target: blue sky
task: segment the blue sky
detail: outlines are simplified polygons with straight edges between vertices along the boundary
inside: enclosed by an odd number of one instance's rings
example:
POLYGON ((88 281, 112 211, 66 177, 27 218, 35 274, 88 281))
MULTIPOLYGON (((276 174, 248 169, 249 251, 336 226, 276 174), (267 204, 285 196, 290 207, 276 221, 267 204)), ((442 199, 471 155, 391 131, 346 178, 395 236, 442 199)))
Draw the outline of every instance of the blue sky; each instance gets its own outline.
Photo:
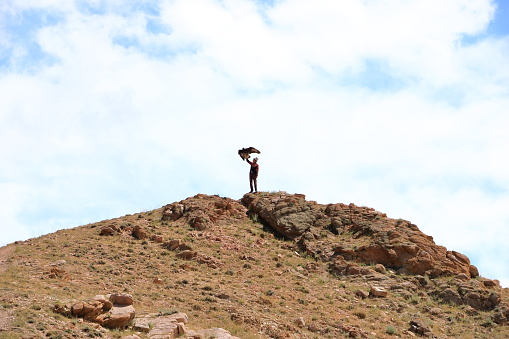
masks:
POLYGON ((504 244, 509 235, 509 164, 507 158, 509 114, 509 2, 481 0, 421 1, 376 1, 289 0, 273 1, 233 0, 113 1, 7 0, 0 5, 0 181, 0 245, 80 225, 152 209, 201 193, 240 198, 248 190, 247 167, 236 154, 238 148, 252 146, 260 148, 260 190, 304 193, 320 203, 351 202, 387 213, 389 217, 410 220, 442 246, 467 254, 483 276, 500 280, 509 287, 509 248, 504 244))

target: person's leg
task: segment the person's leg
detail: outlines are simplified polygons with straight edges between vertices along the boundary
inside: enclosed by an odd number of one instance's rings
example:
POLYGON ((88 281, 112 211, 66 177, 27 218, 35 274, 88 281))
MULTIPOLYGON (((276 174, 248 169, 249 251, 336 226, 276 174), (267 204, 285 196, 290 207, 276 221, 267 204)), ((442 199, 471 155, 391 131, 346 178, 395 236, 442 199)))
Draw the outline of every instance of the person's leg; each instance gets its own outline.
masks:
POLYGON ((254 184, 255 192, 257 192, 257 179, 256 175, 253 179, 254 184))
POLYGON ((250 193, 254 192, 253 191, 253 177, 250 173, 249 177, 250 185, 250 193))

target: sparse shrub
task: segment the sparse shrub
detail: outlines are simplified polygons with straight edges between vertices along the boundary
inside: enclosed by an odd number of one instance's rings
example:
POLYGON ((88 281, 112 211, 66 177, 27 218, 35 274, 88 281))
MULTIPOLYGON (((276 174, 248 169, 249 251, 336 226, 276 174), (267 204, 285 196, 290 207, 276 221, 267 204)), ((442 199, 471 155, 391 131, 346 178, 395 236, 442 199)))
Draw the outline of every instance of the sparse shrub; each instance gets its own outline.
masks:
POLYGON ((414 305, 416 305, 420 303, 420 297, 416 295, 414 295, 410 298, 409 302, 414 305))
POLYGON ((255 213, 250 213, 249 217, 250 217, 251 220, 255 223, 259 223, 260 221, 259 216, 255 213))
POLYGON ((397 335, 397 329, 393 326, 391 325, 386 328, 386 333, 390 335, 397 335))
POLYGON ((487 328, 495 327, 496 325, 491 318, 488 318, 485 322, 480 325, 487 328))
POLYGON ((297 288, 297 290, 303 293, 309 293, 309 289, 308 291, 304 286, 301 286, 297 288))
POLYGON ((304 299, 298 299, 299 304, 306 305, 308 304, 308 301, 304 299))
POLYGON ((354 312, 353 314, 360 319, 364 319, 366 318, 366 314, 363 312, 354 312))
POLYGON ((46 333, 46 337, 50 339, 63 339, 62 333, 61 335, 59 332, 55 331, 50 331, 46 333))
POLYGON ((216 299, 212 297, 208 296, 202 299, 202 300, 206 302, 216 302, 216 299))

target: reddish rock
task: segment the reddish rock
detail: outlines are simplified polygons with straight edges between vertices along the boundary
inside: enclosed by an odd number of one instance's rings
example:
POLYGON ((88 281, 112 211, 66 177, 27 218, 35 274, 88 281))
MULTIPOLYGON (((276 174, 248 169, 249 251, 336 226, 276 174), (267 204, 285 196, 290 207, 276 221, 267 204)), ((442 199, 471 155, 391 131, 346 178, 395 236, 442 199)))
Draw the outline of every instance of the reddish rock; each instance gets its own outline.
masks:
POLYGON ((158 243, 162 243, 163 241, 163 237, 161 236, 155 235, 153 235, 150 237, 151 241, 158 243))
POLYGON ((369 293, 370 296, 379 297, 387 297, 388 293, 386 290, 380 287, 372 286, 369 293))
MULTIPOLYGON (((368 207, 359 207, 353 204, 338 204, 320 205, 312 201, 306 201, 304 195, 293 195, 282 192, 277 193, 247 194, 241 200, 251 213, 256 215, 284 237, 298 240, 298 244, 304 251, 318 259, 330 262, 339 256, 348 261, 360 262, 368 264, 375 263, 397 270, 401 273, 432 276, 464 274, 471 278, 469 257, 454 251, 448 251, 445 247, 434 244, 433 238, 422 233, 417 226, 405 220, 388 218, 386 215, 368 207), (340 246, 334 241, 321 240, 323 231, 330 231, 331 235, 347 233, 354 239, 369 237, 369 241, 365 246, 351 247, 347 244, 340 246)), ((364 274, 356 266, 343 270, 343 274, 364 274)))
POLYGON ((147 316, 135 319, 135 324, 134 328, 142 332, 147 332, 149 338, 176 338, 188 331, 185 326, 188 322, 188 318, 187 314, 180 312, 174 314, 165 316, 154 315, 152 316, 147 316))
POLYGON ((163 211, 162 220, 178 221, 176 220, 184 219, 189 225, 198 230, 204 230, 210 227, 220 220, 224 220, 230 218, 246 218, 246 209, 238 202, 229 198, 222 198, 218 196, 212 196, 199 194, 191 198, 186 199, 182 201, 164 206, 163 211))
POLYGON ((92 301, 90 302, 84 303, 84 307, 82 312, 83 313, 78 316, 81 316, 86 320, 94 322, 98 322, 96 320, 97 316, 101 314, 103 310, 103 305, 101 302, 97 301, 92 301))
POLYGON ((355 293, 356 296, 361 298, 364 299, 368 297, 370 295, 367 292, 359 289, 355 293))
POLYGON ((110 310, 113 306, 113 303, 109 300, 103 295, 98 295, 94 297, 93 300, 101 302, 103 305, 103 310, 106 311, 110 310))
POLYGON ((498 281, 487 279, 488 278, 483 278, 482 281, 484 285, 484 286, 489 287, 494 287, 498 285, 497 282, 498 281))
POLYGON ((384 265, 380 264, 376 264, 375 267, 375 271, 381 273, 385 273, 386 271, 386 269, 384 265))
POLYGON ((163 244, 162 246, 167 249, 172 251, 178 248, 181 243, 180 240, 176 239, 173 239, 163 244))
POLYGON ((183 259, 187 260, 191 260, 193 258, 197 255, 197 253, 196 251, 188 250, 184 250, 186 251, 182 251, 178 253, 177 252, 177 257, 183 259))
POLYGON ((295 323, 298 327, 303 328, 306 326, 306 325, 305 321, 303 317, 299 317, 299 318, 295 320, 295 323))
POLYGON ((73 305, 72 304, 71 310, 71 314, 75 316, 81 316, 83 312, 84 307, 84 303, 78 303, 73 305))
POLYGON ((110 300, 113 304, 114 305, 126 306, 134 304, 133 303, 133 299, 131 295, 123 293, 119 294, 118 293, 114 293, 109 295, 109 302, 110 300))
POLYGON ((184 213, 184 205, 181 203, 171 203, 173 204, 166 205, 163 211, 162 220, 168 220, 175 221, 182 217, 184 213))
POLYGON ((479 276, 479 272, 476 266, 472 265, 470 265, 469 270, 470 276, 473 278, 475 278, 479 276))
POLYGON ((116 234, 117 233, 113 228, 109 226, 106 226, 102 228, 99 234, 99 235, 104 236, 112 236, 116 234))
POLYGON ((107 313, 102 315, 97 318, 97 322, 103 326, 108 328, 117 329, 122 329, 131 323, 135 316, 135 308, 131 305, 124 306, 115 306, 107 313))
POLYGON ((58 313, 68 316, 81 317, 88 321, 96 323, 102 326, 114 329, 119 329, 124 328, 131 323, 135 315, 135 311, 132 305, 132 297, 126 294, 113 294, 109 296, 109 301, 104 295, 98 295, 89 301, 76 303, 70 306, 55 305, 54 310, 58 313))
POLYGON ((281 193, 263 195, 247 193, 242 199, 242 203, 248 208, 250 212, 258 215, 262 220, 266 222, 280 234, 285 237, 291 239, 295 239, 303 234, 312 227, 322 214, 320 207, 315 202, 307 202, 304 195, 293 195, 280 192, 281 193))
POLYGON ((409 331, 416 333, 420 335, 426 335, 426 334, 431 332, 431 331, 424 321, 421 319, 417 319, 410 321, 410 326, 409 331))
POLYGON ((132 234, 135 238, 140 240, 144 239, 148 237, 147 233, 143 227, 138 225, 135 225, 133 229, 132 234))

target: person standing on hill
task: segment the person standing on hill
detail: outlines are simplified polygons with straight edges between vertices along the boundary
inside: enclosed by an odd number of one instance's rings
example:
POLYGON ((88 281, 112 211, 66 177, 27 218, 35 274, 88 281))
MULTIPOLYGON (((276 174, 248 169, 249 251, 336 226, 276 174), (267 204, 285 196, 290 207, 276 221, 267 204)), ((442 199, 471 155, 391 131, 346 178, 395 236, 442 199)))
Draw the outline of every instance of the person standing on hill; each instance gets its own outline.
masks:
POLYGON ((251 189, 250 193, 253 193, 253 184, 254 186, 254 192, 257 192, 257 179, 259 171, 259 165, 257 164, 258 158, 254 158, 252 163, 249 159, 246 159, 247 161, 250 165, 249 180, 250 178, 250 189, 251 189))

